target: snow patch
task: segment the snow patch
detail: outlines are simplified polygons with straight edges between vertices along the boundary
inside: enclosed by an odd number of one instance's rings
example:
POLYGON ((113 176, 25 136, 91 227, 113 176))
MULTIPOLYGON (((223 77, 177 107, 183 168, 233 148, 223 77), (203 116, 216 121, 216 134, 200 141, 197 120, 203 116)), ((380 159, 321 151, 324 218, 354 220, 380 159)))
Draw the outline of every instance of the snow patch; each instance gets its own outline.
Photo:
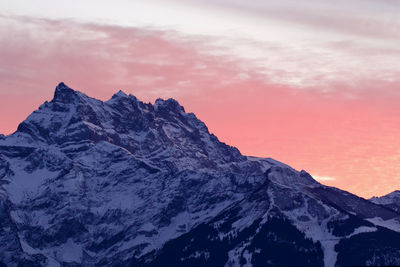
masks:
POLYGON ((397 232, 400 232, 400 223, 398 218, 394 218, 389 220, 383 220, 383 219, 379 217, 374 217, 376 218, 366 219, 370 222, 376 225, 384 227, 397 232))
POLYGON ((351 235, 346 236, 346 238, 349 238, 355 235, 362 233, 370 232, 374 232, 378 230, 376 227, 361 226, 361 227, 356 228, 353 233, 349 234, 351 235))
POLYGON ((39 188, 46 180, 51 179, 57 177, 59 172, 52 172, 46 169, 41 169, 37 170, 32 173, 28 173, 24 171, 19 168, 12 168, 15 175, 9 178, 9 184, 5 184, 4 187, 7 192, 9 196, 11 201, 16 204, 28 199, 36 194, 40 192, 39 188))

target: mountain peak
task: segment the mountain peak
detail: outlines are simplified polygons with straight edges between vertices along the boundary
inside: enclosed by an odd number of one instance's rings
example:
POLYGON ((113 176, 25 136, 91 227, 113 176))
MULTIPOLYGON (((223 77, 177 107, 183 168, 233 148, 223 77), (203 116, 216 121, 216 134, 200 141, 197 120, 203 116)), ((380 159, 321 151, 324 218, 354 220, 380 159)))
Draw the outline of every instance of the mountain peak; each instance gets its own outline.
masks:
POLYGON ((60 82, 55 89, 55 91, 53 101, 59 102, 66 103, 73 101, 76 96, 76 92, 65 84, 64 82, 60 82))
POLYGON ((184 107, 180 105, 178 101, 172 98, 170 98, 166 100, 159 98, 155 101, 154 108, 158 111, 167 109, 168 110, 178 112, 185 112, 184 107))
POLYGON ((55 93, 60 93, 66 91, 75 91, 64 83, 65 82, 61 82, 56 86, 55 91, 55 93))
POLYGON ((128 97, 128 96, 124 91, 120 90, 112 96, 112 98, 123 97, 128 97))

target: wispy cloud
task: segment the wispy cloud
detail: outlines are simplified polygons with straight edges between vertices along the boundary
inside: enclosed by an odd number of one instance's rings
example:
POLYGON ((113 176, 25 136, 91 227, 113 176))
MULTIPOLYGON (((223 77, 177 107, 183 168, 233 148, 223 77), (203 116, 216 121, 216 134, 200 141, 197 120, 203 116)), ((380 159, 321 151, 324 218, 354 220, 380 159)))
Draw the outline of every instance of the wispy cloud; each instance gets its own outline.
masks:
POLYGON ((326 181, 333 181, 337 179, 333 177, 323 176, 319 176, 313 175, 313 179, 314 178, 319 181, 325 182, 326 181))
POLYGON ((217 7, 235 12, 239 14, 251 16, 258 16, 262 19, 272 18, 286 22, 295 23, 301 28, 301 25, 311 27, 315 30, 331 34, 335 33, 370 38, 379 38, 398 39, 400 36, 399 28, 400 24, 400 19, 398 15, 400 11, 400 4, 396 1, 366 0, 339 0, 335 1, 305 0, 300 2, 295 0, 273 0, 269 1, 257 0, 249 1, 227 0, 190 0, 191 3, 199 5, 207 5, 217 7))
POLYGON ((73 20, 127 27, 166 30, 195 38, 201 36, 208 39, 207 43, 214 46, 207 54, 233 56, 251 61, 253 69, 258 67, 267 79, 276 83, 290 85, 296 88, 308 89, 313 88, 322 91, 344 88, 348 97, 355 97, 362 87, 357 85, 367 81, 366 90, 381 91, 381 86, 372 81, 382 81, 398 87, 400 77, 400 61, 395 59, 400 56, 398 42, 400 35, 400 3, 390 0, 341 0, 335 1, 305 0, 300 2, 293 0, 249 1, 227 0, 149 0, 144 2, 121 0, 113 2, 94 0, 59 2, 48 0, 37 0, 35 5, 31 5, 27 0, 0 3, 1 13, 20 14, 57 20, 68 18, 73 20))

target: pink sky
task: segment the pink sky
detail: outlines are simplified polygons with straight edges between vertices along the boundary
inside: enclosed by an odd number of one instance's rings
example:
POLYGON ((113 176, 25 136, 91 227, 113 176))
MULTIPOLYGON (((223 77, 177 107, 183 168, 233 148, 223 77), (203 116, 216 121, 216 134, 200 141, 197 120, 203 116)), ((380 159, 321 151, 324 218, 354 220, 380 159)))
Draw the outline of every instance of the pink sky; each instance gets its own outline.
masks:
MULTIPOLYGON (((347 38, 316 38, 317 46, 307 46, 305 42, 298 46, 282 43, 277 39, 273 41, 246 39, 240 40, 232 36, 215 37, 211 34, 191 34, 169 27, 137 26, 106 24, 73 20, 2 14, 0 21, 0 133, 11 134, 20 122, 43 102, 51 99, 56 83, 63 81, 73 88, 100 99, 106 100, 119 89, 135 95, 142 100, 152 102, 159 97, 177 99, 188 111, 196 113, 221 140, 240 149, 243 154, 274 158, 299 169, 305 169, 323 183, 341 188, 365 197, 385 194, 400 188, 400 68, 396 59, 400 58, 400 51, 394 44, 400 32, 388 27, 383 33, 377 26, 366 28, 359 27, 347 28, 340 23, 322 18, 327 27, 351 36, 347 38)), ((314 24, 317 19, 299 13, 281 13, 305 25, 314 24)), ((229 1, 218 1, 221 9, 229 1)), ((272 11, 257 9, 265 15, 272 11)), ((228 8, 236 10, 236 3, 228 8)))

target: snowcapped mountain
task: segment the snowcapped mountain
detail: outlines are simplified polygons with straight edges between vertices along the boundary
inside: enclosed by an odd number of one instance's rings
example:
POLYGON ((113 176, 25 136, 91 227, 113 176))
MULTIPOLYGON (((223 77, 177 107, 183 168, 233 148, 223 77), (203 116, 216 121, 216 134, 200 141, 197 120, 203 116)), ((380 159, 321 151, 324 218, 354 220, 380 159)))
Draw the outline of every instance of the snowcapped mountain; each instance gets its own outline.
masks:
POLYGON ((161 266, 323 266, 390 265, 400 264, 400 212, 377 201, 369 201, 338 189, 321 185, 305 171, 298 171, 272 159, 243 156, 237 149, 220 142, 194 114, 188 113, 173 99, 158 99, 155 104, 143 103, 134 96, 119 92, 106 102, 91 98, 60 83, 56 88, 53 100, 46 102, 21 123, 14 134, 0 137, 0 266, 161 266))
POLYGON ((395 211, 400 213, 400 191, 398 190, 395 191, 387 195, 380 197, 374 197, 370 199, 370 201, 380 205, 382 205, 395 211))

